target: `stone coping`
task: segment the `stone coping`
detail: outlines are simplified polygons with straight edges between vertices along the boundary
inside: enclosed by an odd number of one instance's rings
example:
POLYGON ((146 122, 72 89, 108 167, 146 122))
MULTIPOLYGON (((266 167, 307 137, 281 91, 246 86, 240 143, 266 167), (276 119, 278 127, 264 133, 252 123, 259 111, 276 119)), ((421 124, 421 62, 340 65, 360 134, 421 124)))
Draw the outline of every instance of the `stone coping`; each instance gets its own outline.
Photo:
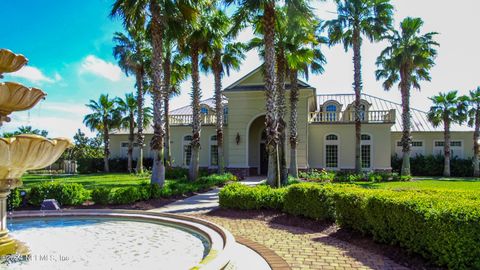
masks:
POLYGON ((96 210, 88 209, 83 209, 79 210, 43 211, 19 211, 13 212, 10 216, 15 219, 69 217, 85 217, 90 218, 94 217, 107 218, 122 218, 138 220, 142 220, 148 222, 155 222, 171 224, 186 228, 194 231, 202 235, 208 239, 210 243, 210 249, 208 253, 204 258, 194 269, 216 270, 223 269, 228 265, 233 254, 235 239, 232 234, 220 226, 205 220, 188 216, 163 213, 158 213, 135 210, 118 210, 100 209, 96 210))
POLYGON ((237 243, 244 245, 251 249, 260 255, 268 264, 272 270, 290 270, 291 268, 286 261, 272 250, 258 243, 248 239, 240 236, 236 236, 237 243))

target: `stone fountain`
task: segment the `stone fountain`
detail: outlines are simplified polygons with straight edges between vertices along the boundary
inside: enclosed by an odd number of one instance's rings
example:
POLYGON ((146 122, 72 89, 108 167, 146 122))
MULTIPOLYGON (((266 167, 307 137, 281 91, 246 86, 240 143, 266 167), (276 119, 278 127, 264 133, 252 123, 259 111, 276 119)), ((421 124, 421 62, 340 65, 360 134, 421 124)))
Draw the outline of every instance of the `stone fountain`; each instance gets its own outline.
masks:
MULTIPOLYGON (((72 146, 71 140, 64 138, 48 139, 41 136, 24 134, 9 138, 0 138, 0 256, 10 254, 19 253, 25 253, 27 249, 20 243, 8 236, 7 221, 7 197, 12 189, 22 186, 21 178, 25 171, 44 168, 55 162, 68 147, 72 146)), ((42 90, 35 88, 29 88, 17 83, 11 82, 0 82, 0 128, 2 123, 11 121, 9 115, 13 112, 27 110, 33 108, 40 100, 44 99, 46 95, 42 90)), ((5 49, 0 49, 0 78, 3 78, 2 74, 13 72, 20 70, 28 61, 23 55, 19 55, 5 49)))

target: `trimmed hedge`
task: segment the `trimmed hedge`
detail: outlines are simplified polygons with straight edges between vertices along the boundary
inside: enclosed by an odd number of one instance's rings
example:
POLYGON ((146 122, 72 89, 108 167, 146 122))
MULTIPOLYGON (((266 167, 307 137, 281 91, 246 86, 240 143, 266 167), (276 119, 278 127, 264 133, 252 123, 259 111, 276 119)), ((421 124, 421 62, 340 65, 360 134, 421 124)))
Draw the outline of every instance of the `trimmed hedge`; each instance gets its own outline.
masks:
POLYGON ((88 197, 88 191, 81 184, 73 183, 46 182, 45 182, 34 186, 33 186, 28 194, 28 203, 35 206, 40 206, 44 199, 55 199, 62 205, 79 205, 83 203, 88 197))
POLYGON ((480 196, 475 192, 465 191, 435 190, 399 190, 367 189, 352 185, 342 185, 303 183, 280 189, 272 189, 266 186, 249 187, 238 184, 229 185, 220 192, 220 205, 227 208, 248 209, 256 209, 267 208, 279 209, 291 214, 304 216, 319 220, 334 220, 342 227, 352 229, 361 233, 373 236, 376 241, 398 245, 419 254, 441 266, 445 266, 452 269, 480 269, 480 196), (277 197, 276 207, 271 207, 270 203, 272 194, 283 194, 277 197))
POLYGON ((316 220, 334 220, 334 210, 333 189, 333 185, 320 185, 312 183, 303 183, 301 184, 295 184, 289 187, 284 197, 284 205, 283 210, 287 213, 295 215, 299 215, 315 219, 316 220))
MULTIPOLYGON (((418 155, 411 158, 411 171, 412 175, 417 176, 443 176, 444 161, 444 157, 440 155, 433 156, 433 155, 424 156, 422 155, 418 155)), ((473 163, 472 159, 460 159, 455 157, 451 159, 450 164, 451 173, 452 177, 473 177, 473 163)), ((396 172, 400 172, 402 162, 402 158, 396 155, 393 155, 391 161, 392 170, 396 172)))
POLYGON ((281 210, 283 207, 284 197, 287 190, 286 188, 274 189, 266 185, 260 185, 253 187, 249 187, 243 184, 237 183, 236 183, 225 186, 220 192, 220 206, 226 208, 234 208, 246 210, 251 209, 276 209, 281 210))
POLYGON ((7 210, 11 210, 10 208, 14 209, 18 208, 21 204, 22 202, 22 198, 20 192, 21 191, 17 188, 16 188, 12 190, 11 191, 7 198, 7 210))

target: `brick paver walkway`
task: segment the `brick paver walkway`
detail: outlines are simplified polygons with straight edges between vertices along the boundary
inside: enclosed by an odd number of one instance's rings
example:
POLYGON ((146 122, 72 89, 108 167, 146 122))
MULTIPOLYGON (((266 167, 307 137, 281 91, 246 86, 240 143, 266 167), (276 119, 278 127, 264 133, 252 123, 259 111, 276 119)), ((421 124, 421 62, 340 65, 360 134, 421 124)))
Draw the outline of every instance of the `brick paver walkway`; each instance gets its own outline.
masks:
POLYGON ((292 269, 408 269, 383 256, 374 253, 324 234, 315 232, 302 228, 269 223, 270 222, 253 219, 239 219, 227 218, 218 216, 201 214, 196 216, 213 222, 224 227, 235 235, 254 241, 271 249, 288 263, 292 269))

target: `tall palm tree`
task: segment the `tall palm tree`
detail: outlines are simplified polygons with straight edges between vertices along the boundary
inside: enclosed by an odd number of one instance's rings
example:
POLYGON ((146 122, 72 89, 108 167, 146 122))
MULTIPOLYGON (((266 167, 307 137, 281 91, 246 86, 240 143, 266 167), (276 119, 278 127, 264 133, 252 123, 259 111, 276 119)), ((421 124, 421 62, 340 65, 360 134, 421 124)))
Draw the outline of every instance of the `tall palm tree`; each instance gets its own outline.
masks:
POLYGON ((239 70, 241 61, 245 59, 244 51, 245 49, 245 45, 241 43, 233 43, 226 37, 231 25, 230 20, 224 11, 216 10, 210 18, 213 32, 209 33, 209 45, 200 62, 202 70, 205 72, 212 72, 214 76, 215 98, 216 128, 218 156, 218 173, 221 174, 225 172, 225 167, 223 145, 223 131, 224 113, 222 87, 222 78, 226 73, 229 77, 231 69, 239 70))
MULTIPOLYGON (((119 128, 129 129, 128 146, 128 171, 133 173, 133 154, 135 134, 135 127, 140 126, 138 122, 138 116, 139 112, 138 108, 138 98, 135 97, 133 93, 127 93, 123 99, 119 97, 116 98, 115 101, 117 105, 117 109, 122 116, 119 123, 119 128)), ((143 126, 148 126, 151 122, 153 117, 152 115, 152 111, 150 107, 145 107, 147 108, 142 108, 142 113, 144 114, 142 118, 143 123, 140 124, 143 126)), ((141 159, 140 154, 137 159, 137 164, 141 159)), ((140 153, 141 147, 138 145, 140 153)))
POLYGON ((440 93, 437 95, 430 98, 434 105, 430 109, 428 115, 428 120, 436 127, 443 123, 444 129, 444 170, 443 174, 446 178, 450 176, 450 160, 451 156, 450 145, 450 128, 452 123, 457 123, 461 124, 466 118, 466 105, 464 101, 457 96, 457 91, 451 91, 447 93, 440 93))
POLYGON ((125 26, 130 27, 134 26, 140 28, 145 28, 148 22, 148 25, 150 42, 152 46, 152 52, 151 75, 153 83, 153 94, 154 134, 151 143, 151 148, 155 152, 151 178, 151 182, 163 186, 165 179, 164 148, 164 128, 162 108, 163 106, 163 96, 166 94, 163 85, 163 48, 164 28, 169 17, 181 17, 187 20, 191 19, 196 16, 197 10, 194 6, 194 1, 177 1, 169 0, 165 1, 155 0, 139 0, 135 1, 127 0, 116 0, 112 7, 111 16, 118 16, 122 18, 125 26))
POLYGON ((386 32, 391 28, 392 20, 393 7, 390 3, 390 0, 335 0, 337 4, 337 18, 328 22, 326 26, 328 27, 329 37, 331 45, 342 43, 347 52, 349 48, 353 48, 354 80, 353 86, 355 93, 355 101, 354 105, 355 117, 355 169, 357 173, 361 171, 361 157, 360 153, 361 137, 361 117, 360 106, 362 86, 362 81, 361 48, 364 36, 371 41, 379 41, 386 32))
POLYGON ((473 141, 474 149, 473 163, 474 171, 474 177, 480 177, 480 160, 480 146, 479 142, 480 138, 480 85, 477 89, 470 91, 468 96, 466 96, 462 99, 467 102, 469 106, 468 109, 468 124, 470 127, 474 127, 473 141))
POLYGON ((437 34, 433 32, 421 35, 420 32, 423 22, 420 18, 405 18, 400 25, 400 31, 393 30, 392 34, 385 36, 390 44, 381 54, 378 58, 376 63, 379 68, 376 72, 376 76, 377 80, 384 79, 383 86, 385 90, 390 90, 397 82, 402 96, 402 126, 403 130, 401 139, 403 156, 401 172, 402 175, 410 175, 411 125, 410 102, 410 91, 412 87, 419 90, 421 89, 420 80, 431 81, 429 71, 435 65, 434 60, 437 54, 435 47, 439 45, 432 38, 437 34))
POLYGON ((319 35, 315 35, 320 22, 313 20, 305 20, 305 17, 301 16, 297 17, 298 21, 292 29, 287 33, 286 56, 287 69, 291 86, 290 95, 290 123, 289 127, 290 147, 290 175, 296 178, 298 177, 297 150, 298 139, 297 124, 297 107, 299 94, 298 79, 299 74, 304 76, 308 81, 309 76, 309 72, 320 74, 324 72, 324 66, 326 63, 326 59, 320 49, 319 45, 327 43, 327 39, 319 35))
POLYGON ((83 123, 92 131, 98 131, 102 135, 104 146, 104 171, 109 173, 109 157, 110 153, 109 136, 109 132, 110 130, 118 127, 120 118, 121 116, 119 112, 116 108, 116 104, 114 99, 110 99, 108 94, 101 94, 98 100, 99 101, 91 100, 86 105, 92 112, 84 117, 83 123))
POLYGON ((116 32, 113 39, 116 44, 113 50, 114 57, 118 60, 119 65, 126 75, 134 75, 136 80, 137 96, 136 94, 137 99, 136 103, 138 107, 137 109, 138 113, 136 122, 138 123, 137 128, 137 143, 139 147, 139 155, 137 161, 137 173, 143 173, 143 154, 145 137, 143 133, 144 113, 144 78, 146 74, 146 66, 148 61, 147 57, 151 57, 151 49, 147 43, 144 29, 139 27, 130 27, 127 34, 116 32))
MULTIPOLYGON (((266 103, 266 117, 267 150, 269 159, 268 166, 267 182, 272 186, 280 186, 280 171, 278 161, 278 148, 279 142, 278 125, 278 121, 276 113, 276 99, 277 91, 275 86, 276 78, 275 69, 276 65, 275 50, 275 14, 276 12, 275 5, 277 1, 273 0, 225 0, 224 2, 228 4, 237 4, 238 8, 235 12, 233 18, 235 24, 233 32, 236 32, 250 22, 256 17, 260 17, 262 26, 264 30, 263 36, 265 56, 264 57, 264 75, 266 103)), ((292 3, 297 1, 288 1, 292 3)))
POLYGON ((203 12, 196 23, 188 24, 188 30, 184 36, 180 38, 179 43, 181 51, 185 54, 189 56, 191 64, 192 90, 191 94, 192 102, 192 139, 191 144, 192 152, 188 178, 191 181, 197 181, 199 174, 200 143, 201 133, 201 112, 200 101, 202 96, 202 92, 200 87, 199 64, 201 54, 207 50, 209 41, 208 33, 212 32, 212 25, 209 17, 214 12, 210 9, 203 12))

